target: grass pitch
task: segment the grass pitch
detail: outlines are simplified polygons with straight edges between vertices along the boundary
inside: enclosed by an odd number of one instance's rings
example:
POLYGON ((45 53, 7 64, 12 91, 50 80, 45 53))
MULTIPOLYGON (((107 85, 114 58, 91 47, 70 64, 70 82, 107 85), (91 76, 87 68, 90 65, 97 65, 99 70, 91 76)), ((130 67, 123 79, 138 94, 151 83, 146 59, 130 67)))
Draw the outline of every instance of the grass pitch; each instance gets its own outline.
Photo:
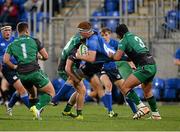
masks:
POLYGON ((102 131, 118 131, 122 130, 131 131, 172 131, 170 130, 176 131, 180 131, 180 105, 167 105, 159 106, 160 112, 163 119, 159 121, 149 120, 145 118, 138 120, 132 120, 132 114, 128 106, 123 105, 113 105, 113 109, 119 114, 117 118, 109 118, 105 110, 102 105, 92 104, 86 104, 83 111, 84 119, 83 121, 78 121, 69 117, 65 117, 61 115, 61 113, 66 103, 62 103, 55 107, 48 105, 42 115, 43 120, 40 121, 36 120, 32 120, 32 114, 23 105, 19 106, 15 106, 13 110, 13 116, 9 117, 6 113, 5 107, 0 105, 0 131, 46 131, 102 131))

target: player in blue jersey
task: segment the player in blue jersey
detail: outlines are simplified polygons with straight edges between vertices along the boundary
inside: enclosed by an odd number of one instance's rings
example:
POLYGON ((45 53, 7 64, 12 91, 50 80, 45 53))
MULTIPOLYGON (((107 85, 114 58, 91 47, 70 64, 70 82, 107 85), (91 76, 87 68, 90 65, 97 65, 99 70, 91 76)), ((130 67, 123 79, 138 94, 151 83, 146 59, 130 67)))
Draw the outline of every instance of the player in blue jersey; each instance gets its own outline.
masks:
POLYGON ((180 48, 177 48, 177 49, 174 55, 174 59, 172 60, 174 60, 174 64, 178 66, 178 77, 180 77, 180 48))
MULTIPOLYGON (((11 26, 7 25, 1 28, 2 37, 0 47, 0 59, 2 68, 2 72, 4 77, 4 82, 2 79, 2 87, 6 85, 12 85, 17 91, 11 96, 14 98, 11 98, 9 103, 7 105, 6 103, 7 109, 7 113, 10 115, 12 115, 12 110, 11 108, 19 98, 18 99, 19 95, 21 99, 25 105, 29 108, 29 99, 27 91, 22 84, 15 70, 14 69, 10 69, 7 65, 3 63, 2 58, 3 60, 3 56, 5 53, 6 49, 11 42, 13 42, 14 38, 14 37, 11 36, 12 30, 11 26), (3 84, 4 83, 5 81, 5 84, 3 84)), ((17 63, 15 59, 12 56, 11 59, 11 63, 12 61, 15 65, 17 63)))
MULTIPOLYGON (((0 66, 2 70, 2 66, 3 56, 5 52, 6 48, 10 42, 11 43, 14 39, 14 37, 11 37, 11 30, 9 26, 9 30, 7 27, 5 31, 4 28, 5 27, 4 25, 1 29, 1 33, 2 35, 0 41, 0 66)), ((8 97, 9 85, 5 78, 3 77, 2 78, 1 83, 1 87, 3 98, 6 105, 8 101, 8 97)))
POLYGON ((70 112, 71 109, 74 104, 77 103, 77 119, 83 119, 82 112, 82 107, 84 103, 85 89, 84 87, 79 87, 82 78, 85 78, 90 80, 95 74, 101 71, 103 64, 106 61, 110 61, 105 50, 106 47, 106 49, 109 47, 105 46, 104 48, 104 44, 105 42, 101 35, 96 32, 92 30, 91 25, 89 22, 83 22, 79 24, 78 27, 80 33, 83 38, 86 38, 86 44, 88 48, 88 54, 84 55, 80 55, 78 50, 76 55, 73 56, 66 61, 66 71, 74 83, 74 87, 75 85, 77 89, 77 90, 71 97, 67 104, 65 110, 64 108, 64 112, 70 112), (71 67, 75 60, 82 60, 86 62, 80 67, 80 68, 75 71, 72 70, 72 67, 71 67), (78 85, 79 88, 77 88, 78 85))

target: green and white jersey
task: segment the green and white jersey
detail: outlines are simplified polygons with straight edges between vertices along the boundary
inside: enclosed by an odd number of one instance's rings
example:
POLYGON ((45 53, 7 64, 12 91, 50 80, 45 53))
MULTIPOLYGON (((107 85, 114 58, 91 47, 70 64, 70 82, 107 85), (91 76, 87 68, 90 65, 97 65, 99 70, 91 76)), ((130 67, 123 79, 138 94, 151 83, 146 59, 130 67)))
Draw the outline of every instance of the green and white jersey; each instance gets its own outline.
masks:
POLYGON ((78 33, 76 34, 75 35, 71 37, 70 41, 67 43, 63 49, 64 50, 60 53, 62 54, 60 55, 62 60, 66 60, 73 50, 75 48, 78 46, 79 46, 80 41, 82 38, 80 34, 78 33))
POLYGON ((33 71, 39 69, 39 66, 37 62, 37 55, 38 51, 40 51, 43 47, 44 49, 44 45, 40 43, 40 41, 36 39, 29 37, 31 36, 22 35, 13 41, 8 47, 6 52, 11 55, 14 56, 18 63, 18 67, 20 71, 28 72, 33 71))
POLYGON ((146 46, 143 40, 137 36, 130 32, 127 32, 123 37, 120 42, 118 46, 118 50, 119 49, 125 52, 128 56, 136 65, 136 66, 138 65, 155 63, 152 57, 149 53, 149 49, 146 46))

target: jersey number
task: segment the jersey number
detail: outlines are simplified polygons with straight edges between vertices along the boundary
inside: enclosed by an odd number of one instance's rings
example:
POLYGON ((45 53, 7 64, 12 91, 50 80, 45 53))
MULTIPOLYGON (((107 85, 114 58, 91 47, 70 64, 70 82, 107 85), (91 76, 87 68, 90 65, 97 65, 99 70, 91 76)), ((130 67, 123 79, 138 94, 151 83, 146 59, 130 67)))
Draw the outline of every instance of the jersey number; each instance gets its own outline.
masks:
POLYGON ((135 36, 134 38, 138 43, 139 41, 139 44, 143 49, 145 46, 144 42, 139 38, 140 37, 135 36))
POLYGON ((27 58, 26 46, 25 43, 22 43, 21 45, 22 49, 23 57, 26 58, 27 58))

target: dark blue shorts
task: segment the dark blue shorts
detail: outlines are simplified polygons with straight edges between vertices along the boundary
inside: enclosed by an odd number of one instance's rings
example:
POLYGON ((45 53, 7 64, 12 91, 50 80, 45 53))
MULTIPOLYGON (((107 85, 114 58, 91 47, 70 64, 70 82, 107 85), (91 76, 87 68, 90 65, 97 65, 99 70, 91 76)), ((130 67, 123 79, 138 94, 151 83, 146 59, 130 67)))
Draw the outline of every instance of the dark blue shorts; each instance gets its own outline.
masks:
POLYGON ((13 70, 5 66, 4 67, 3 65, 2 70, 3 75, 10 85, 13 85, 19 78, 17 74, 16 70, 13 70))
POLYGON ((113 83, 117 81, 117 80, 121 80, 122 78, 121 74, 119 73, 118 69, 115 68, 110 70, 102 69, 100 73, 98 73, 98 75, 99 77, 104 74, 108 75, 108 76, 113 83))

